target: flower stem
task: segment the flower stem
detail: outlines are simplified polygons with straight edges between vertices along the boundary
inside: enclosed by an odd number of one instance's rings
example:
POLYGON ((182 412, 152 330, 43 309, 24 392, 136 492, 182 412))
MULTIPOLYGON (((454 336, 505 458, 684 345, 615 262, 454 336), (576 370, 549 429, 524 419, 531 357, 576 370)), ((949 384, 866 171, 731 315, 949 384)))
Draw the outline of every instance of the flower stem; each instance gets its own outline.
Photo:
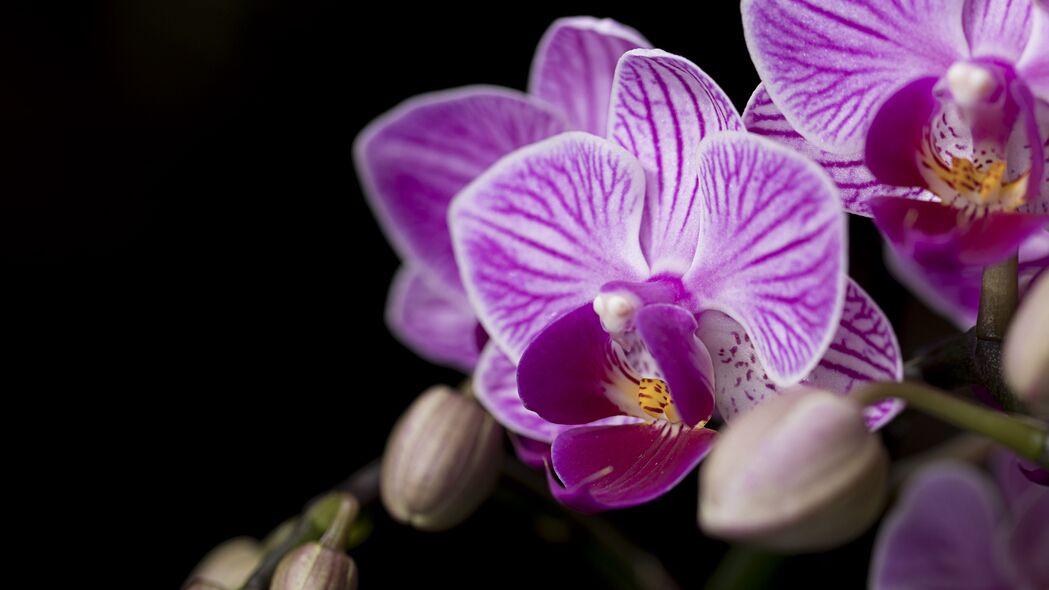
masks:
POLYGON ((902 399, 911 407, 956 426, 987 437, 1009 448, 1022 457, 1049 468, 1049 426, 1024 416, 1014 416, 982 407, 953 397, 939 390, 913 382, 897 383, 873 383, 856 390, 853 396, 857 403, 866 406, 888 398, 902 399))
POLYGON ((1003 381, 1001 367, 1001 350, 1002 342, 1016 308, 1018 300, 1018 256, 1014 254, 1007 259, 984 268, 982 276, 979 308, 977 322, 975 329, 976 341, 973 356, 980 383, 986 387, 1006 411, 1018 412, 1022 407, 1003 381))

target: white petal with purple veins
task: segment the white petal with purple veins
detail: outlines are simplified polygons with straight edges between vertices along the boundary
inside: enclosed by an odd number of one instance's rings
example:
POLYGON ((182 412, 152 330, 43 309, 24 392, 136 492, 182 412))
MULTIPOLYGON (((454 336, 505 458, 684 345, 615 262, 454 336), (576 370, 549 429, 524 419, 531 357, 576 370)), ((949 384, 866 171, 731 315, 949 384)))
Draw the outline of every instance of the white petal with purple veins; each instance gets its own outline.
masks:
POLYGON ((867 202, 869 198, 881 196, 896 196, 930 201, 938 199, 935 195, 921 188, 892 186, 878 182, 869 169, 865 166, 862 152, 845 155, 840 155, 825 151, 804 139, 790 124, 769 97, 763 85, 759 85, 747 105, 743 115, 743 120, 749 132, 767 137, 785 145, 811 158, 821 165, 838 186, 844 207, 848 212, 870 217, 871 213, 867 202))
POLYGON ((533 60, 529 86, 530 93, 561 109, 568 121, 571 129, 587 131, 601 136, 605 131, 610 89, 618 60, 623 53, 634 48, 651 46, 636 30, 609 19, 598 19, 591 17, 570 17, 556 20, 543 36, 533 60))
POLYGON ((866 130, 881 103, 909 81, 925 76, 940 76, 957 59, 967 57, 969 50, 962 26, 963 1, 955 0, 903 0, 889 3, 865 0, 743 0, 742 8, 745 37, 755 65, 771 96, 795 129, 820 148, 839 153, 855 153, 862 150, 866 130))
POLYGON ((585 133, 570 132, 518 151, 493 166, 454 200, 449 217, 456 254, 466 291, 483 325, 502 350, 516 363, 530 340, 558 317, 593 300, 603 283, 613 280, 640 281, 649 276, 639 240, 645 182, 643 169, 631 155, 608 141, 585 133))
POLYGON ((1042 7, 1035 9, 1032 13, 1033 20, 1032 28, 1026 49, 1017 65, 1017 71, 1031 87, 1036 96, 1049 102, 1049 8, 1042 7))
POLYGON ((612 92, 608 137, 636 156, 645 168, 648 179, 646 203, 646 222, 642 230, 642 243, 655 273, 669 271, 680 273, 687 269, 693 259, 698 236, 699 220, 693 211, 699 188, 696 152, 703 138, 719 131, 743 131, 742 121, 729 99, 713 80, 688 60, 659 50, 633 50, 620 59, 612 92))
POLYGON ((996 57, 1014 63, 1022 54, 1030 37, 1032 21, 1032 5, 1030 0, 967 0, 963 16, 963 26, 970 45, 972 57, 996 57))
POLYGON ((720 310, 741 324, 754 341, 758 357, 772 382, 782 385, 797 383, 817 365, 838 326, 845 290, 845 216, 833 182, 817 164, 772 141, 750 134, 726 132, 705 140, 699 154, 702 201, 698 205, 702 224, 696 260, 683 281, 695 295, 700 310, 720 310))
POLYGON ((521 93, 502 88, 477 86, 421 95, 409 100, 372 122, 356 139, 354 149, 356 167, 367 199, 386 235, 403 259, 410 263, 420 263, 452 289, 461 290, 447 227, 447 209, 455 194, 501 157, 520 147, 551 136, 564 130, 564 120, 547 106, 521 93))

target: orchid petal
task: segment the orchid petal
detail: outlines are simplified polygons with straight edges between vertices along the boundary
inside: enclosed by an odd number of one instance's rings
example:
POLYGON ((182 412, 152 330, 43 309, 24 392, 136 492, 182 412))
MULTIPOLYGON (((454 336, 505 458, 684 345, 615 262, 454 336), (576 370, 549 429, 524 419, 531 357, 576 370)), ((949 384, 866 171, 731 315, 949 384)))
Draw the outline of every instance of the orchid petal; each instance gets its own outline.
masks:
POLYGON ((816 366, 837 328, 845 291, 845 219, 835 185, 815 163, 765 138, 726 131, 705 141, 699 152, 702 202, 698 205, 703 220, 697 257, 682 281, 693 290, 702 309, 723 311, 741 324, 755 342, 756 354, 773 383, 788 385, 798 382, 816 366))
POLYGON ((1033 10, 1032 15, 1033 20, 1030 36, 1025 50, 1016 67, 1019 74, 1030 87, 1036 96, 1045 101, 1049 101, 1049 8, 1043 7, 1033 10))
POLYGON ((619 62, 613 87, 608 129, 608 137, 636 156, 645 168, 647 177, 646 220, 642 230, 643 246, 655 273, 673 271, 679 274, 688 268, 694 256, 700 221, 693 211, 699 188, 695 155, 701 141, 711 134, 724 130, 741 131, 744 126, 730 100, 711 78, 689 60, 657 50, 634 50, 625 54, 619 62))
POLYGON ((858 153, 863 147, 863 139, 872 116, 882 102, 904 84, 916 78, 942 75, 955 60, 968 56, 968 44, 961 25, 963 3, 956 0, 920 0, 886 3, 867 0, 844 2, 837 0, 743 0, 742 8, 745 37, 756 68, 771 96, 795 129, 820 148, 837 153, 858 153))
POLYGON ((460 194, 453 203, 449 216, 457 258, 466 290, 482 324, 501 349, 516 363, 530 340, 551 321, 593 299, 608 279, 640 280, 649 274, 638 240, 643 204, 644 172, 631 155, 605 140, 580 132, 569 132, 515 152, 497 163, 460 194))
POLYGON ((1032 16, 1032 7, 1031 0, 968 0, 963 11, 963 28, 968 39, 972 57, 994 57, 1009 62, 1015 62, 1023 53, 1031 34, 1032 16))
POLYGON ((1024 579, 1024 588, 1049 588, 1049 559, 1045 559, 1049 552, 1049 489, 1034 483, 1028 482, 1029 489, 1017 503, 1013 517, 1014 527, 1008 540, 1008 548, 1018 567, 1020 576, 1024 579))
POLYGON ((695 425, 710 419, 714 408, 713 368, 709 352, 694 336, 697 326, 695 318, 689 311, 673 304, 652 304, 644 307, 636 313, 634 320, 636 328, 645 346, 655 361, 669 388, 673 402, 684 422, 689 425, 695 425))
POLYGON ((1024 241, 1043 230, 1049 223, 1049 216, 995 212, 973 219, 961 210, 939 204, 894 198, 877 198, 870 201, 876 224, 896 251, 924 266, 945 265, 955 260, 953 266, 972 265, 984 266, 998 262, 1015 252, 1024 241))
POLYGON ((508 357, 501 352, 495 344, 490 342, 481 354, 474 376, 474 390, 477 399, 494 418, 507 429, 524 437, 546 443, 550 442, 566 427, 549 422, 525 407, 518 393, 517 376, 517 368, 508 357))
POLYGON ((570 129, 586 131, 601 136, 605 131, 610 91, 617 62, 622 54, 631 49, 651 46, 637 31, 610 19, 598 19, 591 17, 570 17, 556 20, 542 37, 533 61, 529 84, 530 93, 560 109, 567 118, 570 129))
MULTIPOLYGON (((899 381, 902 377, 902 361, 896 337, 888 320, 873 300, 854 282, 849 279, 840 323, 829 348, 811 373, 804 379, 803 383, 840 394, 846 394, 857 384, 872 381, 899 381)), ((718 411, 727 422, 731 422, 771 395, 778 395, 778 390, 769 378, 758 359, 751 339, 738 323, 720 312, 705 312, 700 316, 697 334, 710 351, 713 358, 718 411)), ((903 409, 900 400, 886 400, 864 408, 864 416, 871 431, 879 429, 903 409)))
POLYGON ((846 211, 863 216, 871 216, 868 200, 877 196, 893 196, 935 201, 935 195, 921 188, 906 186, 893 186, 879 182, 865 165, 862 153, 840 155, 825 151, 804 139, 790 124, 769 97, 763 85, 759 85, 744 110, 743 120, 749 132, 767 137, 815 160, 831 176, 838 188, 846 211))
POLYGON ((519 393, 525 407, 539 415, 542 419, 559 424, 583 424, 622 413, 606 394, 605 386, 610 382, 610 339, 590 305, 584 305, 562 316, 537 335, 525 351, 518 366, 517 380, 519 393))
POLYGON ((526 465, 534 469, 542 469, 550 460, 550 444, 545 442, 535 440, 510 432, 509 436, 513 448, 519 460, 526 465))
POLYGON ((972 468, 959 464, 945 464, 931 467, 919 474, 906 489, 903 497, 878 534, 871 566, 871 587, 877 590, 905 588, 940 589, 1003 589, 1011 587, 1002 567, 995 559, 995 527, 1002 513, 997 494, 988 481, 972 468))
MULTIPOLYGON (((924 131, 936 115, 946 118, 933 94, 936 78, 928 77, 912 81, 887 98, 872 118, 864 146, 865 162, 873 175, 881 182, 903 186, 926 186, 925 181, 918 166, 918 156, 923 140, 924 131)), ((957 149, 948 155, 970 158, 972 148, 971 137, 958 138, 956 129, 964 129, 961 125, 945 125, 944 134, 951 132, 951 141, 958 141, 957 149)))
POLYGON ((387 237, 404 260, 424 266, 448 287, 458 291, 461 287, 447 228, 447 209, 454 195, 499 158, 511 151, 562 131, 565 126, 560 116, 522 93, 494 87, 469 87, 414 97, 372 122, 357 138, 354 148, 356 165, 366 197, 387 237))
MULTIPOLYGON (((895 332, 882 311, 866 292, 850 279, 847 288, 844 307, 838 329, 827 351, 817 366, 804 381, 808 385, 838 393, 847 393, 859 384, 874 381, 900 381, 903 376, 901 353, 895 332)), ((890 421, 903 409, 903 402, 896 399, 889 399, 864 408, 864 417, 870 430, 877 430, 890 421)))
POLYGON ((465 297, 460 291, 447 288, 435 278, 427 276, 425 272, 410 266, 404 266, 398 272, 393 281, 387 303, 386 320, 391 332, 402 342, 422 357, 431 362, 456 368, 469 373, 477 362, 480 351, 478 339, 479 325, 465 297))
POLYGON ((649 501, 665 493, 688 475, 710 450, 715 438, 714 431, 660 421, 655 423, 620 426, 602 426, 573 428, 558 436, 552 447, 553 468, 564 487, 550 476, 551 491, 560 502, 578 511, 589 512, 633 506, 649 501))
MULTIPOLYGON (((947 318, 960 330, 966 330, 975 325, 979 303, 982 268, 979 264, 961 264, 953 252, 948 251, 941 256, 926 256, 918 260, 896 252, 892 247, 887 247, 885 254, 887 265, 892 274, 931 309, 947 318)), ((1021 293, 1032 279, 1049 266, 1049 233, 1039 232, 1029 238, 1020 246, 1018 271, 1021 293)))
POLYGON ((1019 212, 1045 215, 1049 215, 1049 101, 1038 100, 1033 103, 1030 114, 1034 116, 1034 123, 1029 125, 1026 120, 1015 126, 1006 147, 1006 159, 1009 165, 1006 178, 1015 178, 1026 172, 1029 176, 1028 182, 1036 185, 1035 197, 1021 206, 1019 212), (1038 143, 1033 143, 1031 139, 1036 134, 1039 138, 1038 143), (1041 180, 1036 183, 1035 179, 1039 172, 1041 180), (1039 157, 1042 162, 1041 166, 1037 165, 1039 157))

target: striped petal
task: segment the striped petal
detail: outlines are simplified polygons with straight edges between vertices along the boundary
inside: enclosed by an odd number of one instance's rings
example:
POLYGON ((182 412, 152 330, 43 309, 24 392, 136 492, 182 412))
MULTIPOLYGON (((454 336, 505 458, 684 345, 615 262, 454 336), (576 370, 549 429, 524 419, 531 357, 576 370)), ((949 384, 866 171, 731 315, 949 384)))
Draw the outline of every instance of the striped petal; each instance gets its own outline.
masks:
POLYGON ((987 57, 998 58, 1007 62, 1016 62, 1024 52, 1031 34, 1033 9, 1031 0, 968 0, 963 11, 963 27, 969 43, 972 57, 987 57))
POLYGON ((1049 101, 1049 8, 1044 4, 1040 7, 1034 10, 1032 14, 1032 28, 1027 46, 1017 65, 1017 71, 1024 80, 1032 89, 1036 96, 1045 101, 1049 101))
POLYGON ((460 291, 448 289, 439 281, 420 270, 406 265, 399 270, 393 281, 387 303, 386 314, 387 324, 394 336, 420 356, 433 363, 453 367, 469 373, 477 362, 480 351, 480 338, 483 334, 466 298, 460 291))
MULTIPOLYGON (((852 390, 856 385, 872 381, 901 381, 903 372, 900 348, 894 331, 889 321, 871 297, 850 279, 839 327, 827 351, 817 366, 803 382, 815 387, 843 394, 852 390)), ((904 407, 900 400, 890 399, 864 408, 864 416, 870 429, 876 430, 893 419, 904 407)))
POLYGON ((622 54, 630 49, 651 46, 637 31, 609 19, 598 19, 591 17, 570 17, 556 20, 543 36, 533 60, 528 92, 561 110, 567 119, 570 129, 586 131, 602 137, 605 132, 610 92, 617 62, 622 54))
POLYGON ((455 198, 449 217, 456 254, 466 290, 484 328, 511 360, 517 362, 529 341, 553 320, 582 305, 589 304, 604 283, 616 279, 634 281, 647 278, 648 270, 639 243, 644 191, 644 172, 632 156, 608 141, 580 132, 569 132, 518 151, 496 164, 455 198))
POLYGON ((862 150, 864 137, 871 118, 882 102, 908 81, 925 76, 940 76, 956 60, 968 56, 969 49, 962 25, 963 2, 956 0, 910 0, 888 3, 871 0, 743 0, 742 8, 745 37, 756 68, 771 96, 795 129, 820 148, 838 153, 853 154, 862 150))
POLYGON ((707 139, 699 152, 702 201, 698 204, 702 225, 696 261, 682 280, 696 295, 700 309, 723 311, 742 325, 755 343, 756 353, 771 381, 782 386, 797 383, 813 369, 825 351, 837 327, 845 291, 845 218, 834 184, 815 163, 767 139, 753 135, 728 132, 707 139))
POLYGON ((356 139, 354 149, 356 168, 367 199, 387 237, 404 260, 425 267, 448 287, 462 291, 447 228, 447 211, 453 197, 499 158, 518 148, 563 131, 563 119, 547 107, 519 92, 493 87, 469 87, 422 95, 409 100, 372 122, 356 139))
POLYGON ((692 429, 682 425, 659 421, 653 424, 639 424, 623 426, 605 426, 573 428, 558 436, 552 447, 552 468, 560 482, 549 476, 550 490, 560 502, 583 513, 634 506, 651 500, 667 492, 689 474, 710 450, 715 439, 715 432, 704 428, 692 429))
MULTIPOLYGON (((896 337, 888 320, 870 297, 850 279, 840 323, 829 348, 814 370, 804 379, 803 383, 840 394, 846 394, 858 383, 873 381, 899 381, 902 377, 901 357, 896 337)), ((738 323, 720 312, 705 312, 700 318, 697 334, 713 356, 718 411, 726 421, 730 422, 779 390, 769 379, 757 356, 751 339, 738 323)), ((888 400, 866 408, 864 412, 869 428, 876 430, 892 419, 903 407, 897 400, 888 400)))
POLYGON ((759 85, 748 103, 743 115, 743 120, 749 132, 767 137, 815 160, 831 177, 839 189, 842 201, 846 211, 868 217, 872 215, 868 202, 872 198, 880 196, 892 196, 931 201, 938 198, 928 191, 917 187, 904 187, 885 184, 878 181, 864 163, 863 152, 840 155, 823 150, 803 138, 790 124, 769 97, 763 85, 759 85))
POLYGON ((623 56, 616 71, 608 129, 608 137, 636 156, 644 167, 647 175, 646 220, 642 230, 642 244, 654 272, 674 272, 679 274, 688 268, 694 256, 699 228, 699 216, 692 214, 699 188, 697 152, 700 142, 709 135, 723 130, 742 131, 743 124, 730 100, 710 77, 688 60, 659 50, 634 50, 623 56))

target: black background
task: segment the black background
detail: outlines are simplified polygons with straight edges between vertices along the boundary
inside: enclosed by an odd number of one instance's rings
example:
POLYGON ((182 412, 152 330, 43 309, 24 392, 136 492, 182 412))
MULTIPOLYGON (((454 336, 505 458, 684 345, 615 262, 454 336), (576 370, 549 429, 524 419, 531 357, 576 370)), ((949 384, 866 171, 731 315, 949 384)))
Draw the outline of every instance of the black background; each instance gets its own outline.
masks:
MULTIPOLYGON (((638 29, 658 47, 690 58, 714 77, 741 110, 758 80, 746 52, 735 2, 696 3, 693 18, 652 3, 610 12, 606 4, 504 5, 469 10, 443 4, 422 10, 405 4, 291 0, 131 0, 22 12, 0 39, 9 64, 0 92, 0 251, 5 261, 3 333, 11 465, 47 475, 18 479, 17 490, 29 496, 72 492, 76 511, 91 523, 84 536, 105 529, 145 555, 134 560, 146 588, 176 588, 207 549, 234 535, 262 536, 312 497, 380 454, 391 424, 417 393, 434 383, 458 383, 460 375, 422 362, 388 335, 382 317, 386 290, 398 263, 361 198, 349 152, 354 136, 368 121, 413 94, 481 82, 524 89, 535 44, 554 17, 581 14, 611 16, 638 29)), ((456 584, 468 587, 602 586, 572 538, 554 534, 521 505, 502 497, 488 503, 463 527, 440 536, 413 532, 374 512, 376 531, 355 553, 366 588, 456 584)), ((661 558, 684 587, 698 587, 710 575, 726 546, 702 538, 695 525, 695 477, 651 505, 608 515, 631 538, 661 558)), ((878 236, 867 220, 852 220, 852 274, 874 295, 898 327, 928 317, 884 272, 878 236)), ((863 586, 872 534, 832 554, 791 559, 776 577, 777 588, 825 579, 842 588, 863 586)), ((906 350, 946 328, 935 322, 901 336, 906 350)))

